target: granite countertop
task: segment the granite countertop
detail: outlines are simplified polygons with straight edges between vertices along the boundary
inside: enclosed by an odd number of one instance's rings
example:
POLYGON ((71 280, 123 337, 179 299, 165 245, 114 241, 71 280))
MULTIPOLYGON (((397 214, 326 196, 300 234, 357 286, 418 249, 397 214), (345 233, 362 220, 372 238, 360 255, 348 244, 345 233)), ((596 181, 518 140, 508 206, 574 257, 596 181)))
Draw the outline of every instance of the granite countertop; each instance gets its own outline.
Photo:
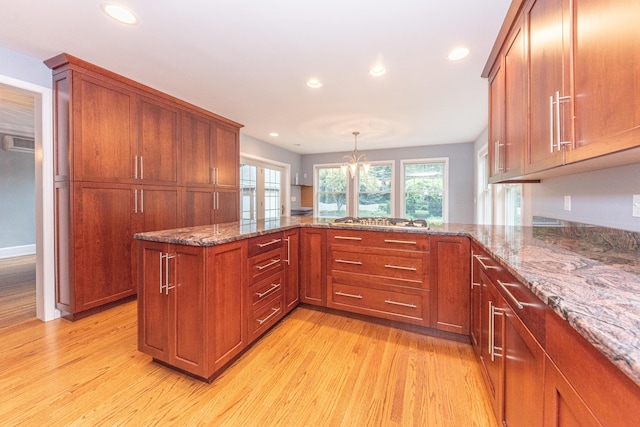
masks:
POLYGON ((282 230, 300 227, 313 227, 369 230, 469 236, 490 253, 507 269, 636 383, 640 386, 640 233, 563 223, 550 226, 516 227, 458 224, 432 225, 429 230, 374 226, 332 225, 331 220, 308 217, 284 217, 273 220, 245 221, 231 223, 136 234, 135 239, 200 246, 212 246, 282 230))

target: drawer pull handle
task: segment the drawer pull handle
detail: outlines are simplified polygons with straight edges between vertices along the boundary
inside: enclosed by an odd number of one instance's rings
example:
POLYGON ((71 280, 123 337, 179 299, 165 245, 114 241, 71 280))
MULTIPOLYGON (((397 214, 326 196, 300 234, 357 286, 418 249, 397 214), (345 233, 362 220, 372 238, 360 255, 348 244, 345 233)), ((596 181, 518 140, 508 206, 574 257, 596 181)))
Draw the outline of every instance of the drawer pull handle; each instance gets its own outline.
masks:
POLYGON ((500 268, 497 266, 487 265, 482 261, 490 258, 483 257, 479 255, 474 255, 474 256, 478 261, 484 269, 496 269, 500 268))
POLYGON ((267 316, 266 318, 262 319, 256 319, 257 323, 260 325, 261 325, 266 322, 271 318, 277 314, 280 310, 280 308, 278 307, 276 308, 272 308, 272 313, 267 316))
POLYGON ((274 239, 266 243, 258 244, 256 245, 261 248, 277 243, 281 242, 281 239, 274 239))
POLYGON ((336 263, 340 263, 356 265, 362 265, 362 262, 358 261, 352 261, 348 260, 336 259, 335 261, 336 263))
POLYGON ((277 289, 280 288, 280 284, 278 283, 272 283, 271 286, 271 288, 266 291, 261 293, 257 292, 255 294, 258 298, 262 298, 277 289))
POLYGON ((502 288, 505 292, 516 305, 519 309, 523 309, 525 304, 521 302, 509 291, 507 287, 510 286, 518 286, 517 284, 503 283, 502 281, 498 280, 497 282, 502 288))
POLYGON ((384 242, 387 243, 395 243, 402 244, 417 245, 417 242, 415 241, 408 241, 389 239, 385 239, 384 242))
POLYGON ((385 303, 395 305, 412 308, 417 308, 417 306, 413 304, 410 304, 398 302, 390 300, 385 300, 385 303))
POLYGON ((268 263, 264 265, 257 265, 256 268, 260 270, 262 270, 280 262, 280 261, 279 257, 278 259, 274 259, 272 260, 268 263))
POLYGON ((336 295, 348 297, 352 298, 361 299, 363 298, 362 295, 357 295, 345 293, 338 291, 334 293, 336 294, 336 295))
POLYGON ((408 267, 392 265, 387 264, 385 267, 386 268, 394 269, 412 271, 417 271, 417 268, 413 267, 408 267))
POLYGON ((334 239, 346 240, 350 240, 361 241, 362 239, 361 237, 357 237, 341 236, 334 236, 334 239))

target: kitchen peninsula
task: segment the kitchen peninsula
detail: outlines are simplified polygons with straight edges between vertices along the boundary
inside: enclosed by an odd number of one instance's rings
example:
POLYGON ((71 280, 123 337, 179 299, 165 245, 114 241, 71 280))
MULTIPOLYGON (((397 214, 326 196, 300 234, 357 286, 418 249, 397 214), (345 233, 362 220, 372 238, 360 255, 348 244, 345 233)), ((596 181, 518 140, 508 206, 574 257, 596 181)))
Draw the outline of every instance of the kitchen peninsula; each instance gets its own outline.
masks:
MULTIPOLYGON (((388 291, 374 284, 375 292, 348 292, 331 288, 334 276, 355 290, 362 289, 355 273, 338 271, 343 263, 349 268, 359 262, 342 255, 359 253, 353 242, 371 246, 362 253, 399 256, 386 264, 412 274, 422 271, 424 280, 401 276, 377 281, 390 283, 398 296, 409 295, 408 300, 396 300, 383 296, 381 300, 400 309, 385 311, 374 305, 346 310, 393 319, 422 326, 427 334, 437 328, 460 337, 473 336, 476 328, 494 327, 490 333, 480 332, 483 349, 489 335, 491 348, 489 357, 476 350, 480 358, 519 360, 519 355, 508 357, 508 324, 516 322, 524 340, 534 344, 538 358, 532 361, 543 377, 537 378, 545 393, 531 410, 541 414, 543 404, 548 423, 567 407, 584 412, 579 419, 590 417, 606 425, 624 419, 629 423, 637 422, 640 393, 640 268, 637 259, 611 255, 547 227, 507 227, 476 225, 446 224, 425 229, 338 224, 307 217, 285 217, 270 221, 248 221, 136 234, 138 242, 139 348, 159 361, 204 379, 213 379, 257 338, 295 306, 299 289, 301 302, 336 308, 339 297, 362 301, 388 291), (449 321, 437 322, 443 308, 452 309, 458 302, 464 317, 456 326, 449 321), (456 279, 451 263, 462 268, 466 281, 464 290, 437 289, 456 279), (485 298, 474 298, 474 288, 497 294, 489 304, 492 316, 488 323, 479 314, 486 312, 485 298), (383 249, 373 235, 378 235, 402 248, 383 249), (457 249, 464 240, 470 244, 463 259, 454 260, 457 249), (400 264, 401 255, 418 263, 409 267, 400 264), (342 242, 331 243, 326 236, 339 234, 342 242), (412 309, 423 310, 424 318, 405 312, 412 309), (293 274, 299 277, 300 288, 291 286, 293 274), (186 285, 198 287, 195 293, 183 292, 186 285), (473 259, 481 259, 483 267, 476 268, 473 259), (447 242, 440 252, 438 241, 447 242)), ((495 409, 500 420, 508 414, 510 393, 502 384, 509 385, 509 372, 500 361, 495 409)), ((484 376, 490 379, 490 366, 484 376)), ((379 279, 387 273, 375 273, 379 279)))

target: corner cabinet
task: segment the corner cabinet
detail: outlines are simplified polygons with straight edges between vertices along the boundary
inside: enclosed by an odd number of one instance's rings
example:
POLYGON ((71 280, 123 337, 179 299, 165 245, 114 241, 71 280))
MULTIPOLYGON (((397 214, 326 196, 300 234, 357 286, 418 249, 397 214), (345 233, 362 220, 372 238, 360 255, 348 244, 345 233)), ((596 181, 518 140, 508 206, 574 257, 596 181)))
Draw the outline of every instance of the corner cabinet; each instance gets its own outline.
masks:
POLYGON ((210 248, 143 241, 138 241, 138 347, 140 351, 150 355, 157 361, 167 364, 205 380, 210 379, 245 348, 247 343, 244 288, 245 276, 243 270, 247 257, 246 242, 238 242, 210 248), (238 274, 225 274, 230 268, 238 274))
POLYGON ((136 288, 131 271, 136 269, 137 260, 130 240, 134 233, 197 225, 237 221, 239 208, 239 146, 238 137, 240 125, 69 55, 61 54, 44 62, 53 70, 54 112, 54 174, 56 293, 56 305, 71 321, 136 295, 136 288), (202 129, 188 117, 202 118, 210 128, 202 129))
POLYGON ((326 230, 321 228, 301 228, 300 234, 300 302, 320 306, 326 306, 327 302, 326 289, 326 230))

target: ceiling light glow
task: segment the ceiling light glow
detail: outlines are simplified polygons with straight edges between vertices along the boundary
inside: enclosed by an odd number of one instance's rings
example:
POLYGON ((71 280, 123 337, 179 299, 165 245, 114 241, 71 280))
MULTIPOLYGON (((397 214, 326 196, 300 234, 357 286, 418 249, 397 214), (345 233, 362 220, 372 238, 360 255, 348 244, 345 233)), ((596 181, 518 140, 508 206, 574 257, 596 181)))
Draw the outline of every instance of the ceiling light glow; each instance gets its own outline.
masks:
POLYGON ((136 24, 138 21, 136 17, 133 12, 126 8, 122 6, 110 3, 106 3, 102 5, 103 11, 109 16, 119 22, 131 25, 136 24))
POLYGON ((273 137, 277 137, 280 135, 276 132, 272 132, 268 134, 273 137))
POLYGON ((386 69, 384 66, 380 65, 377 65, 371 69, 369 73, 372 76, 377 77, 386 74, 386 69))
POLYGON ((314 89, 319 88, 323 85, 322 84, 319 80, 315 79, 311 79, 306 82, 307 87, 314 88, 314 89))
POLYGON ((461 48, 457 48, 452 51, 451 52, 448 56, 448 59, 454 61, 462 59, 469 55, 469 49, 462 47, 461 48))

